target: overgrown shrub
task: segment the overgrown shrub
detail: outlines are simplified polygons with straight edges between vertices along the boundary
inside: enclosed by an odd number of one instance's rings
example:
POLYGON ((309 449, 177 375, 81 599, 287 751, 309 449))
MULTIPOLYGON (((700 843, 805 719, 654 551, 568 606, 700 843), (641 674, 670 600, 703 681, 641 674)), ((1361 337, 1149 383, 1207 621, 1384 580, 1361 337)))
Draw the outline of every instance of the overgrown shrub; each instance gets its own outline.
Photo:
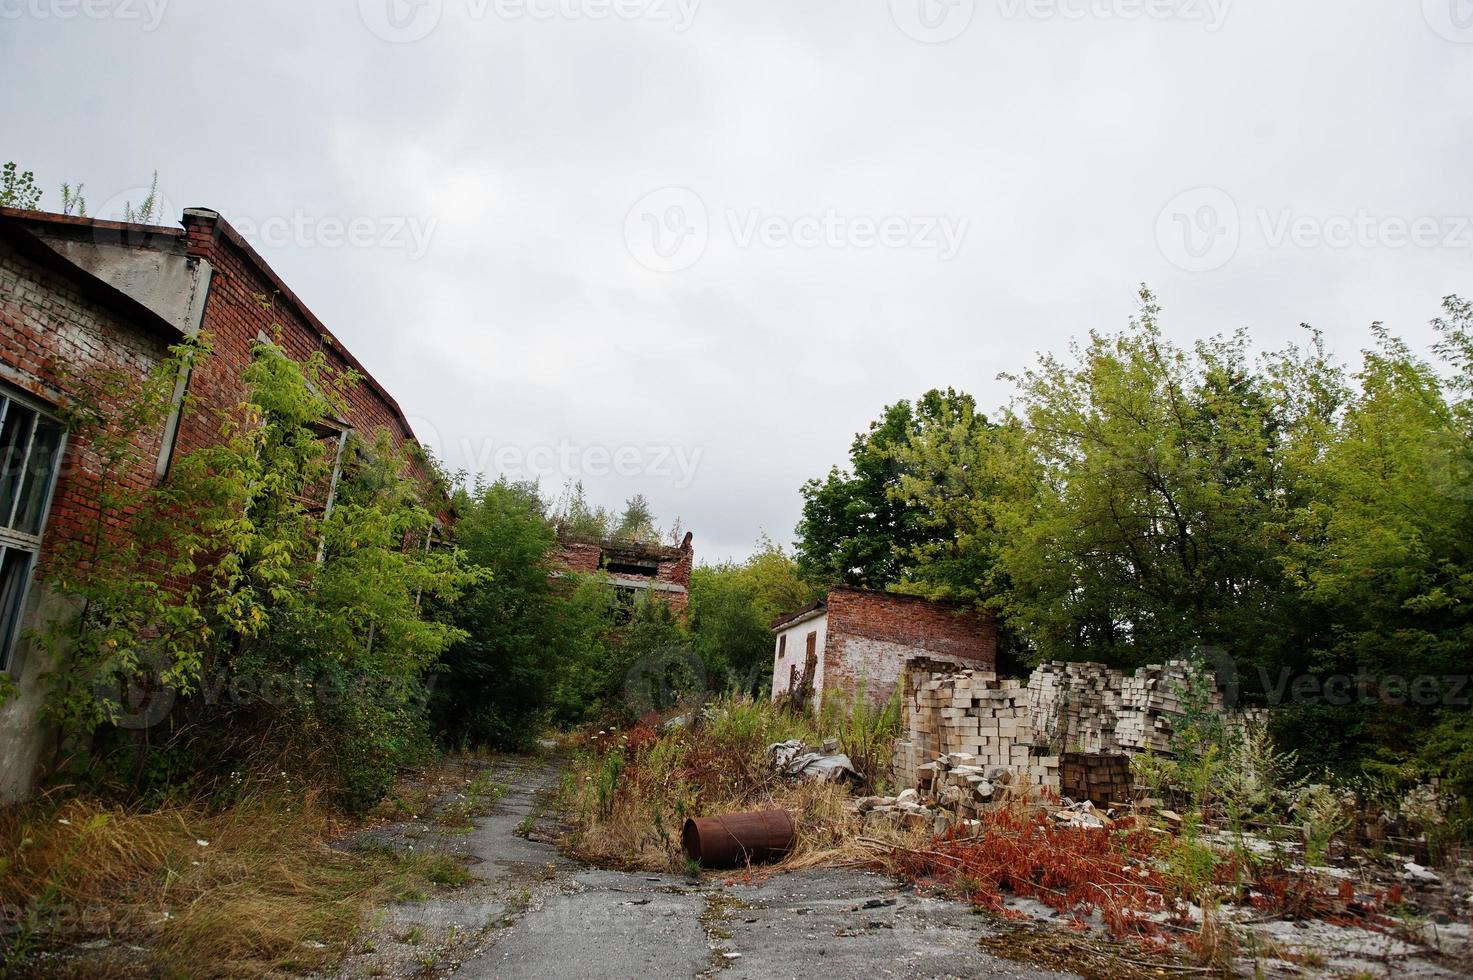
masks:
POLYGON ((211 789, 221 775, 247 761, 308 766, 349 806, 364 807, 384 791, 398 766, 414 761, 427 749, 423 685, 441 652, 462 633, 425 612, 426 601, 449 602, 480 578, 452 551, 429 548, 432 487, 384 434, 372 443, 348 434, 332 509, 323 519, 313 508, 326 497, 339 447, 326 437, 356 377, 333 373, 320 353, 298 364, 273 344, 259 344, 242 377, 248 397, 220 420, 221 439, 179 458, 162 487, 136 487, 125 482, 145 433, 157 431, 170 408, 175 376, 209 352, 205 346, 183 346, 136 391, 125 376, 102 375, 83 379, 96 398, 79 402, 67 422, 100 466, 95 525, 47 566, 48 585, 78 610, 76 615, 53 621, 36 639, 53 653, 47 713, 62 729, 61 759, 72 776, 162 798, 211 789), (119 416, 100 407, 115 401, 127 406, 119 416))

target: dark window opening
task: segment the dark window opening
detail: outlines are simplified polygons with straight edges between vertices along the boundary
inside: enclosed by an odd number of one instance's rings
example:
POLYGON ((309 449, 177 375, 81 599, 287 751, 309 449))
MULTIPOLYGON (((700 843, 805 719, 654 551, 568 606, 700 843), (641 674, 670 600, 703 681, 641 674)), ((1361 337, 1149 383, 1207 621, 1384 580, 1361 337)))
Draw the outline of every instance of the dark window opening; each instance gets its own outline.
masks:
POLYGON ((651 562, 641 562, 636 560, 604 558, 603 569, 611 574, 653 578, 657 575, 658 567, 657 563, 651 562))
POLYGON ((0 391, 0 671, 10 666, 31 575, 39 552, 47 511, 64 449, 65 428, 40 408, 0 391))

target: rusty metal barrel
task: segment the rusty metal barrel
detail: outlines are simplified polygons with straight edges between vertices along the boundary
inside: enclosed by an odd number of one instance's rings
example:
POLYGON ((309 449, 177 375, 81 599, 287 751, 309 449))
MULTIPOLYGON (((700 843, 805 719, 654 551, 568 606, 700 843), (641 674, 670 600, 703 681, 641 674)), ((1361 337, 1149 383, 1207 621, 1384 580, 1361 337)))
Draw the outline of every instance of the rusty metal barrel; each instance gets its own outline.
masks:
POLYGON ((792 817, 786 810, 772 810, 687 819, 682 830, 682 843, 686 856, 697 861, 705 868, 734 868, 750 863, 764 863, 779 860, 791 851, 796 837, 796 828, 792 817))

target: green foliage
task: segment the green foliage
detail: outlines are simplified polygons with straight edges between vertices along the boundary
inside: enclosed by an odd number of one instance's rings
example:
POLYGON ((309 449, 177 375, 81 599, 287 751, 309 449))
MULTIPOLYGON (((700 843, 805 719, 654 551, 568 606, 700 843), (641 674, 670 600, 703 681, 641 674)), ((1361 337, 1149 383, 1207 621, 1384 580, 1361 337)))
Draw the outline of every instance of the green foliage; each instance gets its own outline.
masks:
POLYGON ((815 589, 801 577, 795 562, 777 545, 763 538, 754 554, 744 562, 698 567, 693 571, 689 596, 688 619, 691 644, 703 663, 711 687, 758 693, 770 687, 773 641, 769 626, 777 616, 808 604, 815 596, 815 589))
POLYGON ((553 508, 553 520, 559 531, 577 539, 598 541, 610 537, 614 525, 614 519, 605 508, 592 506, 588 503, 581 482, 570 482, 553 508))
POLYGON ((823 480, 813 479, 803 486, 804 507, 798 529, 797 560, 804 575, 824 584, 842 584, 881 589, 906 577, 913 551, 935 540, 934 529, 924 527, 919 514, 898 496, 907 470, 897 452, 913 434, 949 424, 953 418, 973 413, 972 397, 950 390, 926 392, 914 405, 903 400, 885 408, 881 417, 853 440, 848 471, 834 467, 823 480))
POLYGON ((53 652, 48 712, 64 731, 62 747, 77 768, 112 757, 130 763, 134 790, 167 789, 189 774, 214 772, 245 756, 306 751, 346 804, 363 808, 384 793, 397 768, 428 750, 422 681, 459 631, 424 614, 424 601, 451 602, 479 577, 462 566, 458 555, 424 548, 433 519, 412 463, 384 436, 371 446, 350 435, 334 507, 325 520, 313 510, 330 486, 337 439, 322 436, 356 378, 332 374, 320 353, 299 364, 272 344, 261 344, 243 373, 248 399, 221 420, 222 439, 178 459, 164 485, 137 487, 125 480, 170 409, 177 374, 207 352, 183 346, 137 390, 123 376, 93 376, 67 422, 100 465, 96 524, 48 569, 51 587, 77 609, 77 615, 56 620, 39 639, 53 652), (157 742, 144 752, 127 732, 148 730, 164 720, 157 742), (152 717, 140 703, 166 709, 152 717))
POLYGON ((160 204, 158 194, 158 173, 156 169, 153 173, 149 192, 135 209, 131 201, 125 202, 124 222, 143 224, 153 224, 160 216, 160 204))
POLYGON ((488 578, 454 605, 452 617, 465 636, 447 652, 435 696, 436 725, 454 743, 482 744, 508 748, 529 748, 547 720, 553 695, 555 665, 565 664, 573 672, 586 665, 569 660, 565 641, 583 626, 582 603, 563 603, 550 581, 549 554, 557 542, 535 486, 502 481, 456 492, 457 542, 467 561, 486 571, 488 578))
POLYGON ((0 170, 0 207, 14 208, 24 210, 38 210, 42 192, 35 184, 33 171, 19 171, 16 163, 11 161, 5 163, 0 170))
POLYGON ((80 217, 88 217, 86 201, 83 195, 84 185, 79 183, 73 188, 69 183, 63 182, 61 186, 61 193, 63 205, 62 211, 63 215, 74 215, 80 217))
POLYGON ((612 533, 613 537, 623 540, 634 541, 656 541, 660 536, 653 513, 646 498, 640 493, 626 501, 626 507, 612 533))
POLYGON ((862 678, 855 690, 846 698, 831 697, 824 700, 818 730, 836 733, 844 753, 848 755, 864 786, 874 792, 882 791, 891 766, 894 741, 900 735, 902 718, 901 689, 897 689, 886 704, 877 707, 866 694, 867 684, 862 678))
MULTIPOLYGON (((1309 500, 1298 453, 1286 451, 1289 433, 1314 427, 1272 372, 1252 369, 1246 335, 1201 342, 1189 353, 1164 340, 1157 323, 1159 308, 1143 290, 1141 313, 1129 331, 1115 336, 1093 335, 1068 364, 1049 355, 1019 378, 1021 416, 1039 472, 1034 492, 1008 508, 1002 559, 1011 588, 1005 604, 1012 623, 1029 637, 1041 659, 1080 657, 1127 665, 1164 661, 1201 645, 1237 650, 1250 635, 1252 658, 1279 665, 1305 644, 1309 622, 1283 571, 1285 530, 1309 500)), ((1291 365, 1304 360, 1292 351, 1291 365)))
POLYGON ((973 602, 999 617, 1001 661, 1094 660, 1128 668, 1214 648, 1248 704, 1275 704, 1272 741, 1295 746, 1296 756, 1272 756, 1304 774, 1328 768, 1350 775, 1372 765, 1396 772, 1400 789, 1434 776, 1466 795, 1472 783, 1466 701, 1452 704, 1473 634, 1473 303, 1446 298, 1430 360, 1421 359, 1379 325, 1357 372, 1334 363, 1317 332, 1304 344, 1255 355, 1245 332, 1180 347, 1165 338, 1155 297, 1143 289, 1139 315, 1119 334, 1093 333, 1064 356, 1042 355, 1033 368, 1011 378, 1018 390, 1009 408, 988 421, 964 394, 931 392, 914 408, 899 402, 855 441, 849 468, 808 484, 797 552, 803 567, 825 578, 973 602), (1340 696, 1323 695, 1317 682, 1340 676, 1340 696), (1301 679, 1313 682, 1306 697, 1292 686, 1301 679))

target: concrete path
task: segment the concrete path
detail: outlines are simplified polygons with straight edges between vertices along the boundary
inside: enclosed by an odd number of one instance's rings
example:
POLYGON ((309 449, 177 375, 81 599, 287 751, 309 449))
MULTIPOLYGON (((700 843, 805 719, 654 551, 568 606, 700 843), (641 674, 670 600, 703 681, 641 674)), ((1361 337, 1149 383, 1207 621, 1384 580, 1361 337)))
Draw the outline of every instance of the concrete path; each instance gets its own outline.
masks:
POLYGON ((857 871, 819 870, 776 875, 761 883, 724 885, 718 880, 589 869, 563 858, 536 828, 550 836, 556 830, 542 815, 559 778, 554 763, 521 759, 496 763, 496 779, 511 786, 492 813, 477 820, 474 831, 444 845, 472 860, 475 882, 441 899, 393 906, 376 929, 381 936, 346 964, 341 976, 447 976, 459 978, 545 978, 602 980, 717 976, 724 978, 1064 977, 984 953, 976 942, 989 925, 965 906, 918 895, 882 876, 857 871))

